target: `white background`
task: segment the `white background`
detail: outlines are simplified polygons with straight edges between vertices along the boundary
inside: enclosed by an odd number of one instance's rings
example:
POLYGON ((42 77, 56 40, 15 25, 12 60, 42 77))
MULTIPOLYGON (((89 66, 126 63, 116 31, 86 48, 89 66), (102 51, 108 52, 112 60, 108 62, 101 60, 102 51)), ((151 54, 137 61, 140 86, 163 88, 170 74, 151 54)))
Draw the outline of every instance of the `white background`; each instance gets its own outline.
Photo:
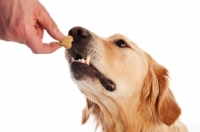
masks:
MULTIPOLYGON (((115 33, 121 33, 133 40, 140 47, 150 54, 160 63, 166 67, 170 71, 171 81, 171 88, 182 110, 181 120, 187 125, 190 132, 200 132, 200 47, 200 0, 137 0, 74 0, 41 0, 42 3, 56 22, 59 28, 67 35, 69 29, 75 26, 82 26, 90 30, 103 37, 108 37, 115 33)), ((81 111, 85 104, 84 96, 80 93, 78 89, 73 83, 70 78, 68 66, 64 58, 64 47, 52 54, 44 55, 34 55, 26 46, 11 42, 0 41, 0 132, 93 132, 93 123, 90 122, 85 125, 81 126, 81 111)), ((45 32, 44 42, 50 42, 52 39, 45 32)))

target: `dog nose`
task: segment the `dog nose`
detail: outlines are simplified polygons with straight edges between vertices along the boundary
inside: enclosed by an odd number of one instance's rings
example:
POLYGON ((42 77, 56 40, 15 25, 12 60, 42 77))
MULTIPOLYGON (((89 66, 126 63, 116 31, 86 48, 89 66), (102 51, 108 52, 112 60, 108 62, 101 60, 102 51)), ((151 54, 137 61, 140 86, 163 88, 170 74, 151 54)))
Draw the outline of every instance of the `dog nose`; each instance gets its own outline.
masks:
POLYGON ((69 29, 68 35, 72 36, 76 42, 77 39, 78 40, 86 38, 90 36, 90 34, 88 30, 84 28, 80 27, 76 27, 72 28, 70 31, 69 29))

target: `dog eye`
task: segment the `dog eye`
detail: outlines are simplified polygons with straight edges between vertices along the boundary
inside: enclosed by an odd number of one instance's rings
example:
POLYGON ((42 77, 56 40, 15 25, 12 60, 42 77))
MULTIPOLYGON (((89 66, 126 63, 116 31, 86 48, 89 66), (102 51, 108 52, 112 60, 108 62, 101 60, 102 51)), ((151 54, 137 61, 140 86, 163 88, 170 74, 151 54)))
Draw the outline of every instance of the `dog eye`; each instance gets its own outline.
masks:
POLYGON ((118 47, 123 47, 121 48, 126 47, 127 47, 126 43, 122 40, 119 40, 115 42, 118 47))

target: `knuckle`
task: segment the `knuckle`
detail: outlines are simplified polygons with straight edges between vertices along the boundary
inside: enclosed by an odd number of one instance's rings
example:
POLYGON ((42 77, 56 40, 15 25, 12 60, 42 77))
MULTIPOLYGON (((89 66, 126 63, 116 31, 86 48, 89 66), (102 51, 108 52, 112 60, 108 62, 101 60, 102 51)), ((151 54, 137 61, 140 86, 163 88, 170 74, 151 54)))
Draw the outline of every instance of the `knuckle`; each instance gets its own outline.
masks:
POLYGON ((55 22, 51 22, 50 27, 53 29, 57 29, 57 26, 55 22))
POLYGON ((55 22, 51 22, 50 26, 50 30, 51 29, 53 30, 51 31, 53 34, 57 34, 59 31, 59 30, 55 22))
POLYGON ((33 50, 32 48, 32 53, 37 54, 39 54, 38 50, 33 50))
POLYGON ((36 54, 40 54, 42 53, 37 50, 32 50, 32 53, 36 54))
POLYGON ((40 54, 41 52, 40 48, 32 47, 34 48, 31 48, 32 53, 36 54, 40 54))

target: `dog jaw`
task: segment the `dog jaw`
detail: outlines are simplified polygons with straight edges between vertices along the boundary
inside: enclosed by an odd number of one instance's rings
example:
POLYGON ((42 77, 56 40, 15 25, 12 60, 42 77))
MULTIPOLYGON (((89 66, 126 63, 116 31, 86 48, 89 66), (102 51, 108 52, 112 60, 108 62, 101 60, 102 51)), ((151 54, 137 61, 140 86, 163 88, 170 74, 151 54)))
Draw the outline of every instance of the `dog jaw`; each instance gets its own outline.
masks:
POLYGON ((97 78, 105 89, 112 92, 113 91, 116 89, 116 86, 111 79, 107 78, 106 76, 99 72, 99 70, 94 67, 90 62, 91 58, 90 55, 87 55, 86 59, 79 54, 75 55, 77 56, 71 58, 70 65, 71 70, 72 72, 73 78, 77 79, 75 80, 80 80, 84 79, 88 77, 93 78, 97 78))

